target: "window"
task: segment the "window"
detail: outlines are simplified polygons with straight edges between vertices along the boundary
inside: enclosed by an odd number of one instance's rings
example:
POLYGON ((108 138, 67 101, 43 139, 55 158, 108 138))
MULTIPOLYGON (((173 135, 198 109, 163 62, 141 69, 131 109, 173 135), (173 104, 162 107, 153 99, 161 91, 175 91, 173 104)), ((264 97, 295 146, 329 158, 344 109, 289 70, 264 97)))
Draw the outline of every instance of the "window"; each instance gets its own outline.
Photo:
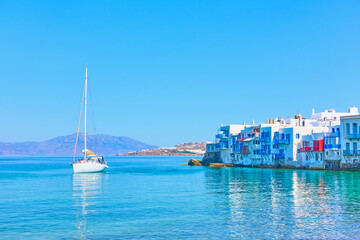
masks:
POLYGON ((353 123, 353 134, 357 134, 357 123, 353 123))
POLYGON ((357 144, 355 141, 353 144, 353 153, 356 154, 357 152, 357 144))
POLYGON ((300 134, 296 134, 296 139, 299 139, 300 138, 300 134))
POLYGON ((350 134, 350 123, 346 123, 346 133, 349 134, 350 134))

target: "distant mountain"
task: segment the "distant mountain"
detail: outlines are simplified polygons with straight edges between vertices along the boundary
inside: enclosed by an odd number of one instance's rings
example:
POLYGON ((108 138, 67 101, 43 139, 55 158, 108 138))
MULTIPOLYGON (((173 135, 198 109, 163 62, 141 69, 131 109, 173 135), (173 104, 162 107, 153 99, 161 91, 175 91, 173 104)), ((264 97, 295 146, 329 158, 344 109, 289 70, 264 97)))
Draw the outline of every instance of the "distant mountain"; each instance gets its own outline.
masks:
MULTIPOLYGON (((64 155, 73 155, 76 138, 76 134, 72 134, 65 136, 61 136, 41 142, 12 142, 8 143, 0 142, 0 155, 45 155, 49 156, 64 155)), ((114 155, 118 153, 125 153, 147 149, 152 149, 157 148, 157 146, 145 144, 145 143, 126 137, 118 137, 102 134, 97 134, 95 135, 87 135, 87 149, 89 149, 100 155, 114 155)), ((77 150, 77 154, 81 154, 81 152, 84 147, 84 134, 79 134, 77 150)))

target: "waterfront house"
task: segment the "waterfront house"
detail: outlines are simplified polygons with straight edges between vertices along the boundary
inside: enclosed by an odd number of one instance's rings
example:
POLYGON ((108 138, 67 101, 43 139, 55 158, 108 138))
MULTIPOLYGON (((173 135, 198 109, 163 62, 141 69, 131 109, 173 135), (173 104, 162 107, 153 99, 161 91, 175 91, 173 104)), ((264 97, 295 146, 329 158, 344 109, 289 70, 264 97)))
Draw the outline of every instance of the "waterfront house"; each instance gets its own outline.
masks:
POLYGON ((261 165, 318 168, 331 168, 354 167, 359 166, 360 146, 360 116, 356 107, 348 108, 348 112, 337 112, 333 109, 318 113, 313 110, 309 119, 302 117, 300 113, 293 118, 282 118, 268 119, 266 123, 247 125, 229 125, 221 126, 215 137, 215 141, 207 143, 207 150, 204 159, 216 156, 215 161, 219 161, 225 163, 230 163, 247 166, 257 166, 261 165))
POLYGON ((324 168, 332 168, 336 169, 340 168, 341 155, 341 151, 340 130, 340 125, 336 125, 334 126, 330 126, 329 128, 329 132, 325 133, 324 134, 324 168))
POLYGON ((341 117, 340 135, 341 137, 341 147, 342 153, 341 164, 343 168, 350 168, 359 167, 360 149, 359 151, 360 141, 360 116, 358 113, 357 115, 341 117))

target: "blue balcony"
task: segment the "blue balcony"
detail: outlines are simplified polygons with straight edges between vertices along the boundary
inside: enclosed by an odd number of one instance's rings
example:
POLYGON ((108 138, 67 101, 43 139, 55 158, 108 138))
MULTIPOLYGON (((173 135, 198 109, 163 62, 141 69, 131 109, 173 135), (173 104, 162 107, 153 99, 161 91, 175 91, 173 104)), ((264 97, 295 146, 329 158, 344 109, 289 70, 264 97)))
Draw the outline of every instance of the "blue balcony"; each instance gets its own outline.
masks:
POLYGON ((333 138, 340 137, 340 132, 331 132, 327 133, 324 133, 324 137, 333 138))
POLYGON ((271 153, 270 149, 261 149, 260 151, 259 149, 259 154, 266 155, 272 154, 271 153))
POLYGON ((347 138, 350 139, 360 139, 360 134, 347 134, 347 138))
POLYGON ((240 153, 241 151, 241 149, 236 148, 232 151, 235 153, 240 153))
POLYGON ((270 142, 271 141, 270 137, 266 136, 268 137, 260 137, 259 140, 261 142, 270 142))
POLYGON ((285 158, 285 154, 283 153, 277 153, 279 154, 274 154, 275 159, 284 159, 285 158))
POLYGON ((219 144, 219 148, 221 149, 225 149, 229 148, 229 145, 227 141, 220 141, 219 144))
POLYGON ((324 147, 324 149, 340 149, 341 147, 341 145, 339 144, 325 144, 324 147))
POLYGON ((226 135, 222 133, 223 134, 216 134, 216 138, 226 138, 227 136, 226 135))
POLYGON ((346 156, 359 156, 360 154, 360 150, 343 150, 343 155, 346 156))
POLYGON ((290 144, 290 139, 275 139, 274 143, 275 141, 275 144, 290 144))

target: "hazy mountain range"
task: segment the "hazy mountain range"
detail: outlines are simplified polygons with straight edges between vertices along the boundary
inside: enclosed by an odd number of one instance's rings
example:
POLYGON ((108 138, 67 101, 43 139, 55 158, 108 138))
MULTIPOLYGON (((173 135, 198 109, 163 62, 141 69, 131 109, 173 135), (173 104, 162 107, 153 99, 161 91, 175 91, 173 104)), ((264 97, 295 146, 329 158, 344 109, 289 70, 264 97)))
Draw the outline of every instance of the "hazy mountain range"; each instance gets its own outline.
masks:
MULTIPOLYGON (((7 142, 9 143, 0 142, 0 155, 45 155, 49 156, 66 155, 74 155, 74 150, 76 138, 76 134, 72 134, 65 136, 61 136, 44 141, 38 142, 33 141, 25 142, 7 142)), ((146 149, 152 149, 157 148, 157 146, 145 144, 145 143, 126 137, 119 137, 103 134, 98 134, 94 135, 88 135, 87 145, 87 149, 89 149, 100 155, 114 155, 118 153, 126 153, 146 149)), ((77 154, 81 154, 81 151, 84 147, 84 134, 80 134, 78 141, 77 154)))

